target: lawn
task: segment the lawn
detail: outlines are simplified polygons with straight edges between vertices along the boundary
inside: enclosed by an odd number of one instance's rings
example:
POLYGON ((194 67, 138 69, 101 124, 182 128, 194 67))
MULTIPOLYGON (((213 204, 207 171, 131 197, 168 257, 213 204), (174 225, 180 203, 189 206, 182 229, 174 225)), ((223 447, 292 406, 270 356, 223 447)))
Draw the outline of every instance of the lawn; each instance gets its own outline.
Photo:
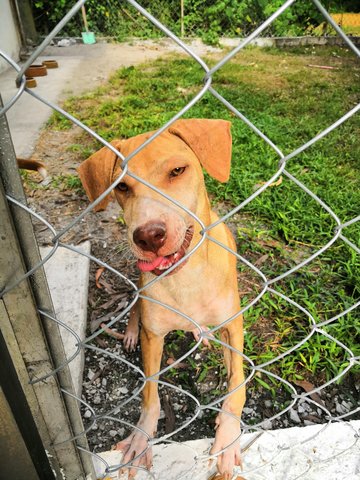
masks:
MULTIPOLYGON (((360 66, 354 55, 345 48, 308 48, 284 50, 247 48, 214 74, 213 87, 273 141, 286 155, 325 129, 359 102, 360 84, 360 66), (329 70, 308 66, 317 65, 333 67, 329 70)), ((181 56, 171 56, 141 66, 121 69, 103 86, 83 96, 69 99, 63 107, 106 139, 125 138, 158 128, 186 105, 203 86, 203 71, 195 61, 181 56)), ((237 237, 238 252, 261 269, 268 279, 275 278, 317 251, 333 237, 336 224, 330 214, 283 174, 280 180, 243 208, 229 221, 237 237)), ((359 116, 355 115, 314 145, 288 162, 287 170, 327 204, 344 223, 359 215, 360 193, 359 116)), ((337 240, 331 247, 309 264, 274 284, 275 290, 286 295, 303 307, 319 322, 329 319, 354 304, 360 297, 360 257, 341 240, 337 240)), ((232 121, 233 153, 231 178, 227 184, 220 184, 210 178, 205 179, 214 207, 222 214, 242 202, 278 170, 279 157, 262 139, 208 92, 184 117, 221 118, 232 121)), ((245 353, 258 364, 270 361, 303 339, 311 330, 311 322, 306 314, 277 295, 267 293, 245 313, 245 353)), ((307 379, 318 385, 340 373, 348 364, 349 354, 338 344, 317 332, 300 348, 266 368, 290 381, 307 379)), ((354 310, 323 329, 353 351, 354 355, 360 355, 360 326, 358 310, 354 310)), ((239 288, 242 293, 242 305, 246 306, 259 290, 261 281, 253 271, 239 261, 239 288)), ((210 377, 219 367, 215 349, 197 370, 197 381, 210 377)), ((80 144, 69 146, 86 156, 100 146, 84 132, 80 144)), ((360 245, 360 222, 342 231, 356 245, 360 245)), ((48 128, 62 129, 71 128, 72 123, 55 113, 48 128)), ((171 335, 167 354, 179 355, 182 351, 174 345, 183 335, 179 332, 171 335)), ((255 377, 263 388, 273 390, 276 383, 269 376, 260 374, 255 377)), ((191 372, 174 370, 171 375, 190 385, 191 372)), ((357 376, 359 369, 355 364, 351 374, 357 376)), ((212 57, 207 63, 212 66, 216 60, 212 57)))

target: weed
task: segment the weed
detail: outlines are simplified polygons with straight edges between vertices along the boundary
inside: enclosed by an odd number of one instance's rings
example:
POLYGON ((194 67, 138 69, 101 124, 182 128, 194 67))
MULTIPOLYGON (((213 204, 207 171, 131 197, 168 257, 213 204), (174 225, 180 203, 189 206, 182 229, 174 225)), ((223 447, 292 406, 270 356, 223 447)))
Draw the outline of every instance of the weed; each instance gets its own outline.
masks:
POLYGON ((67 151, 80 154, 79 155, 80 159, 84 159, 88 158, 91 154, 92 153, 92 149, 88 147, 81 144, 72 144, 67 147, 67 151))
POLYGON ((51 184, 52 187, 55 188, 62 190, 68 190, 83 191, 83 189, 81 181, 79 177, 75 175, 69 174, 67 175, 57 175, 59 176, 52 177, 51 184))

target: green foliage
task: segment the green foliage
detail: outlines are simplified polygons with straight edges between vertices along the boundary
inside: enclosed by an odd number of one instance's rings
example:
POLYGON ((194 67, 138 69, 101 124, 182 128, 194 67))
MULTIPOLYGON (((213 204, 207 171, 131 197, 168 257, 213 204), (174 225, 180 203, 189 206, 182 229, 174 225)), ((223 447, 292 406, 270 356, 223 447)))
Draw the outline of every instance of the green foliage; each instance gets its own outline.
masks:
POLYGON ((58 175, 54 177, 52 177, 51 182, 51 187, 56 188, 60 190, 74 190, 78 192, 83 192, 83 187, 80 179, 77 175, 67 174, 65 175, 58 175))
MULTIPOLYGON (((120 2, 117 0, 87 0, 85 5, 89 27, 89 30, 102 35, 114 37, 120 41, 127 37, 135 36, 140 37, 149 37, 160 36, 160 32, 144 17, 140 14, 130 5, 125 2, 120 2)), ((52 3, 51 8, 45 0, 33 0, 31 1, 37 28, 40 33, 45 34, 51 31, 70 9, 74 4, 74 0, 61 0, 52 3)), ((148 0, 141 3, 150 13, 155 15, 157 19, 166 24, 170 22, 177 32, 179 30, 176 25, 179 18, 179 4, 173 0, 165 3, 160 0, 152 1, 148 0)), ((81 10, 68 22, 61 33, 61 35, 76 36, 80 36, 84 28, 81 12, 81 10)))
MULTIPOLYGON (((184 0, 184 26, 186 36, 200 36, 205 41, 211 44, 216 44, 221 36, 245 36, 250 33, 283 4, 285 0, 222 0, 218 1, 208 0, 184 0)), ((86 9, 90 30, 122 40, 129 37, 147 37, 162 36, 161 32, 129 4, 115 0, 87 0, 86 9)), ((313 32, 324 19, 311 0, 302 0, 289 7, 264 33, 269 36, 300 35, 313 32)), ((45 0, 32 0, 32 4, 37 28, 40 33, 49 33, 74 4, 74 0, 60 0, 51 3, 51 8, 45 0)), ((138 2, 154 16, 176 34, 180 35, 180 0, 169 0, 165 2, 158 0, 143 0, 138 2)), ((343 1, 328 1, 323 1, 323 5, 332 12, 359 11, 359 5, 355 0, 343 1)), ((61 34, 79 36, 84 29, 80 11, 68 23, 61 34)))

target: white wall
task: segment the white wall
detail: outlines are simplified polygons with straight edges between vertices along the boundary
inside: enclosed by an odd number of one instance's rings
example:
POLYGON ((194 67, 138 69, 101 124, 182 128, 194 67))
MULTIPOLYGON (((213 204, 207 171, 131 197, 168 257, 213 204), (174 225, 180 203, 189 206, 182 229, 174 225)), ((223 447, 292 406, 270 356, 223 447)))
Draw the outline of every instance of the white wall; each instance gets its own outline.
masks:
MULTIPOLYGON (((10 0, 0 0, 0 49, 10 56, 13 60, 18 61, 19 59, 19 53, 21 44, 17 24, 12 11, 10 3, 10 0)), ((2 58, 0 56, 0 73, 8 68, 9 68, 9 64, 2 58)))

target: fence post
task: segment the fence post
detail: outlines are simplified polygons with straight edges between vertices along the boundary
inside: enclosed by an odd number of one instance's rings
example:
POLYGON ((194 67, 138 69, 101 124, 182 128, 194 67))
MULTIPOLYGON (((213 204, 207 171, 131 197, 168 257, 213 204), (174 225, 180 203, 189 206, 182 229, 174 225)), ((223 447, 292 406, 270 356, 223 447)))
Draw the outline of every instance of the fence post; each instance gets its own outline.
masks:
MULTIPOLYGON (((39 455, 47 453, 53 470, 59 478, 64 478, 68 480, 83 479, 89 474, 95 478, 91 459, 89 455, 77 449, 74 442, 61 443, 83 431, 83 427, 78 402, 68 395, 62 395, 61 388, 72 394, 74 390, 68 366, 61 369, 56 376, 52 376, 43 381, 31 385, 30 381, 47 374, 66 360, 58 325, 54 322, 41 318, 38 313, 39 308, 54 315, 52 303, 43 269, 39 268, 30 279, 24 281, 0 297, 0 330, 8 351, 9 371, 13 369, 17 376, 14 380, 19 395, 23 398, 30 422, 32 418, 42 444, 37 446, 39 455)), ((7 203, 6 194, 25 204, 26 202, 16 162, 15 155, 5 115, 0 120, 0 292, 40 261, 40 256, 31 221, 30 215, 23 209, 7 203)), ((19 397, 15 399, 6 390, 11 382, 7 381, 3 387, 6 399, 18 425, 23 424, 23 418, 15 418, 20 413, 16 411, 19 397)), ((76 444, 87 450, 87 442, 85 436, 80 436, 76 444)), ((34 464, 39 461, 28 442, 27 447, 34 464)), ((23 436, 26 445, 28 440, 23 436)), ((47 476, 38 478, 52 478, 47 476)))
POLYGON ((184 36, 184 0, 180 0, 181 16, 180 14, 181 30, 181 38, 185 37, 184 36))

